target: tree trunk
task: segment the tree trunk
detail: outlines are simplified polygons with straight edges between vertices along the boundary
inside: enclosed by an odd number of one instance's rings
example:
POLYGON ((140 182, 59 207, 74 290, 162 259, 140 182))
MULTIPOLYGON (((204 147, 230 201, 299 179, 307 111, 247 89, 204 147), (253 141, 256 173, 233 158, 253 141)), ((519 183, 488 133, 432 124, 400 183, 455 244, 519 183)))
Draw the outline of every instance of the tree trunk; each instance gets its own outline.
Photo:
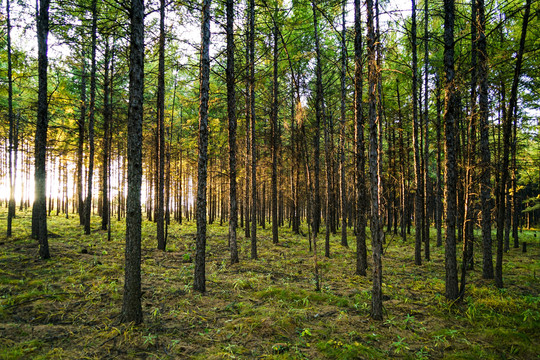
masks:
POLYGON ((46 259, 50 258, 48 242, 46 203, 46 156, 48 117, 47 71, 48 62, 47 49, 47 44, 49 29, 49 0, 41 0, 39 3, 39 10, 37 22, 38 52, 38 99, 37 120, 35 138, 35 198, 33 207, 32 226, 32 235, 38 239, 39 245, 39 254, 42 259, 46 259))
POLYGON ((130 77, 129 100, 128 133, 128 148, 127 152, 128 162, 128 185, 126 221, 125 277, 122 313, 122 322, 142 323, 143 319, 141 303, 141 221, 141 192, 142 170, 142 130, 144 87, 144 7, 143 0, 131 0, 130 25, 130 77))
POLYGON ((314 29, 315 48, 316 58, 316 88, 315 109, 316 115, 315 134, 313 138, 314 148, 314 201, 313 210, 314 232, 314 236, 319 233, 320 228, 321 212, 320 187, 320 124, 323 116, 322 111, 323 92, 322 85, 322 70, 318 30, 317 9, 316 0, 312 0, 313 21, 314 29))
POLYGON ((278 42, 279 30, 277 22, 277 7, 276 9, 274 19, 273 18, 274 23, 273 36, 274 40, 273 49, 273 97, 271 121, 272 143, 272 176, 271 180, 272 192, 272 240, 273 244, 277 244, 279 242, 278 237, 278 210, 277 201, 278 203, 277 180, 278 144, 279 131, 278 126, 278 49, 278 42))
POLYGON ((354 46, 355 50, 355 89, 354 112, 355 122, 354 126, 355 132, 355 158, 356 178, 355 182, 356 194, 356 273, 365 277, 367 268, 366 226, 366 206, 365 202, 366 198, 365 157, 364 130, 364 119, 362 111, 363 78, 362 69, 362 39, 361 16, 361 5, 360 0, 355 0, 355 42, 354 46))
POLYGON ((502 268, 503 254, 503 239, 505 211, 505 198, 508 175, 511 129, 512 123, 512 119, 515 114, 517 103, 517 92, 520 78, 522 62, 530 10, 531 0, 527 0, 526 3, 521 32, 520 44, 518 49, 510 99, 503 125, 503 149, 501 171, 498 189, 499 199, 499 206, 497 216, 497 251, 495 273, 495 283, 498 288, 503 288, 502 268))
POLYGON ((9 142, 8 157, 10 193, 8 206, 7 227, 7 235, 8 237, 12 236, 12 221, 15 215, 16 206, 15 205, 15 190, 16 168, 16 156, 17 150, 15 146, 17 140, 15 137, 14 123, 13 106, 12 68, 11 51, 11 34, 10 11, 10 0, 6 0, 7 30, 7 47, 8 75, 8 107, 9 129, 9 142))
POLYGON ((85 203, 85 217, 84 226, 85 234, 90 235, 90 222, 92 207, 92 191, 93 181, 94 159, 95 148, 94 139, 95 102, 96 92, 96 76, 97 68, 96 64, 97 22, 97 0, 92 0, 92 31, 91 38, 92 36, 91 63, 90 86, 90 106, 88 135, 89 149, 89 163, 88 170, 87 193, 87 197, 85 203))
POLYGON ((166 242, 164 224, 164 213, 165 201, 164 197, 165 151, 165 134, 164 129, 165 107, 165 0, 160 0, 160 23, 159 42, 158 77, 157 100, 157 127, 158 147, 157 155, 158 175, 156 187, 157 191, 157 207, 156 212, 157 234, 157 249, 166 251, 166 242))
POLYGON ((368 34, 367 38, 368 46, 369 107, 369 130, 370 137, 369 166, 371 185, 371 228, 373 263, 373 283, 372 298, 371 317, 375 320, 382 320, 383 316, 382 310, 382 240, 380 224, 380 202, 379 185, 378 162, 378 129, 377 122, 381 120, 377 118, 377 97, 376 88, 378 80, 377 72, 375 35, 374 22, 374 8, 372 0, 366 0, 368 22, 367 20, 368 34))
POLYGON ((236 231, 237 227, 237 192, 236 169, 236 130, 237 126, 236 113, 235 83, 234 64, 234 4, 233 0, 227 0, 226 4, 227 24, 226 28, 227 36, 227 66, 226 70, 227 92, 227 102, 229 133, 229 184, 230 188, 229 213, 229 242, 231 254, 231 263, 239 263, 236 231))
POLYGON ((251 259, 258 259, 257 248, 257 188, 256 175, 257 159, 255 137, 256 133, 255 124, 256 119, 255 114, 255 52, 255 7, 254 0, 249 0, 249 7, 248 11, 249 15, 249 38, 248 42, 249 52, 249 99, 251 130, 251 235, 251 259))
POLYGON ((413 122, 413 137, 414 157, 415 179, 415 214, 414 218, 415 222, 415 264, 419 266, 422 263, 421 252, 423 229, 422 225, 423 223, 423 178, 421 170, 421 148, 419 142, 419 135, 421 130, 419 126, 418 103, 418 83, 417 74, 418 70, 417 47, 416 10, 416 0, 412 0, 412 53, 412 82, 413 122))
POLYGON ((109 43, 107 38, 105 53, 104 86, 104 115, 103 113, 104 129, 102 155, 102 179, 101 183, 102 189, 101 188, 102 198, 102 217, 101 230, 107 230, 109 219, 109 203, 108 190, 109 168, 110 138, 110 129, 112 120, 111 105, 109 98, 110 92, 110 76, 109 78, 110 54, 109 43))
POLYGON ((341 245, 348 248, 346 215, 347 205, 346 178, 345 169, 345 140, 346 118, 346 76, 347 64, 346 41, 346 24, 345 20, 346 6, 346 2, 343 2, 342 17, 341 48, 341 70, 340 77, 341 99, 340 108, 341 114, 341 118, 339 158, 340 191, 341 195, 341 245))
POLYGON ((209 89, 210 58, 209 55, 210 31, 210 0, 204 0, 202 10, 200 73, 200 94, 199 117, 199 144, 198 167, 197 211, 197 226, 196 249, 194 280, 193 286, 195 291, 206 292, 205 269, 206 233, 206 200, 208 154, 208 111, 209 89))
POLYGON ((428 25, 428 0, 424 0, 424 98, 424 129, 425 133, 424 140, 424 155, 423 189, 424 215, 423 213, 424 229, 423 237, 424 243, 424 255, 426 261, 430 261, 430 239, 429 235, 430 231, 430 223, 429 219, 430 211, 429 190, 431 187, 429 175, 429 114, 428 110, 429 90, 428 83, 429 47, 428 38, 429 40, 428 25))
POLYGON ((455 300, 459 297, 458 288, 456 248, 456 230, 457 198, 456 194, 457 182, 456 136, 456 121, 458 114, 458 104, 455 86, 454 55, 454 25, 455 7, 454 0, 444 0, 444 10, 445 14, 444 31, 444 59, 445 81, 445 131, 446 153, 446 164, 445 162, 446 174, 445 194, 446 202, 446 238, 445 261, 446 278, 445 283, 446 288, 445 293, 446 297, 450 300, 455 300))

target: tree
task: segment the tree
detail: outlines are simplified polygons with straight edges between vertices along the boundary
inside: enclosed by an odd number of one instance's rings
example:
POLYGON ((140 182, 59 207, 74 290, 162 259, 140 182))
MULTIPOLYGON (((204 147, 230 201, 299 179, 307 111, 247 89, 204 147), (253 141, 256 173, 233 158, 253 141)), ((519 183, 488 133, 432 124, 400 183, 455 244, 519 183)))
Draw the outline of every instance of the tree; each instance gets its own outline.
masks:
POLYGON ((50 258, 48 242, 46 200, 46 151, 47 145, 48 111, 47 76, 48 59, 47 50, 47 45, 49 30, 49 0, 40 0, 39 7, 37 21, 38 53, 38 75, 39 79, 38 92, 38 99, 37 120, 35 136, 35 198, 33 207, 32 226, 32 233, 38 240, 40 246, 39 250, 39 254, 42 259, 46 259, 50 258))
POLYGON ((376 59, 376 41, 374 25, 374 6, 372 0, 366 0, 367 12, 367 27, 368 33, 367 38, 368 52, 369 116, 369 137, 370 141, 369 158, 369 165, 371 193, 371 220, 370 225, 371 231, 373 262, 373 283, 372 296, 371 317, 375 320, 382 320, 383 317, 382 308, 382 237, 380 223, 380 210, 378 160, 378 129, 377 122, 382 120, 377 115, 377 100, 376 87, 378 80, 378 71, 376 59))
POLYGON ((17 147, 15 145, 17 142, 14 126, 13 101, 13 90, 12 67, 12 61, 11 56, 12 52, 11 45, 11 30, 10 7, 10 0, 6 0, 7 43, 8 81, 8 107, 9 129, 9 142, 8 157, 10 193, 9 200, 7 222, 7 235, 8 237, 12 236, 12 221, 15 215, 15 188, 17 147))
POLYGON ((85 217, 84 226, 85 234, 90 235, 90 221, 92 206, 92 189, 94 162, 94 154, 95 150, 94 137, 94 129, 96 104, 96 77, 97 67, 96 63, 97 31, 97 0, 92 0, 92 26, 91 35, 92 39, 91 52, 91 63, 90 86, 90 98, 89 121, 88 135, 89 149, 88 182, 87 180, 87 197, 85 203, 85 217))
POLYGON ((361 17, 361 7, 360 0, 355 0, 355 44, 354 42, 355 76, 354 82, 355 90, 354 113, 355 147, 355 163, 356 175, 355 179, 356 191, 356 259, 356 273, 365 276, 367 267, 366 228, 366 211, 365 200, 366 196, 365 181, 365 156, 364 133, 364 123, 362 103, 363 86, 362 69, 362 40, 361 17))
POLYGON ((158 249, 165 251, 166 247, 166 241, 164 227, 164 183, 165 161, 165 133, 164 129, 165 107, 165 0, 160 0, 160 24, 159 41, 158 78, 157 101, 157 136, 158 140, 157 153, 158 172, 157 195, 158 200, 156 217, 157 227, 157 233, 158 249))
POLYGON ((143 0, 132 0, 130 12, 130 76, 129 99, 128 128, 128 185, 126 223, 125 276, 122 315, 123 322, 141 323, 143 319, 141 303, 141 200, 142 164, 142 129, 144 85, 144 5, 143 0))
POLYGON ((248 62, 249 72, 249 104, 245 104, 249 107, 249 112, 251 132, 251 206, 251 259, 258 259, 257 248, 257 184, 256 179, 257 159, 255 137, 256 133, 255 124, 256 120, 255 111, 255 31, 255 7, 254 0, 249 0, 248 10, 248 18, 249 30, 248 38, 249 58, 248 62))
POLYGON ((197 214, 196 218, 197 226, 195 267, 193 287, 195 291, 206 292, 205 276, 206 238, 206 207, 207 177, 208 155, 208 111, 209 89, 210 59, 209 54, 210 32, 210 0, 203 0, 201 26, 201 44, 200 67, 200 91, 199 114, 199 144, 198 167, 197 204, 197 214))
POLYGON ((347 65, 346 30, 345 16, 346 10, 346 3, 344 0, 342 11, 341 52, 341 61, 340 84, 341 95, 340 110, 340 114, 341 126, 340 130, 339 159, 341 206, 341 245, 347 247, 348 247, 347 234, 347 189, 345 169, 345 140, 346 118, 346 75, 347 65))
POLYGON ((456 139, 456 123, 458 108, 458 100, 456 94, 454 59, 454 35, 455 7, 454 0, 444 0, 444 61, 445 83, 445 112, 444 116, 445 126, 445 130, 446 160, 445 164, 446 174, 445 193, 446 201, 446 238, 445 261, 446 278, 445 283, 445 291, 446 297, 450 300, 455 300, 459 297, 458 289, 456 247, 456 231, 457 197, 456 192, 457 180, 456 139))
POLYGON ((237 193, 236 170, 236 130, 237 126, 236 113, 235 81, 234 66, 234 52, 235 48, 234 39, 234 4, 233 0, 227 0, 226 5, 227 22, 226 26, 227 38, 227 64, 226 71, 227 93, 227 103, 229 134, 229 184, 230 188, 229 215, 229 240, 231 255, 231 263, 239 263, 236 230, 237 226, 237 193))
POLYGON ((278 84, 278 65, 279 53, 278 44, 279 30, 277 22, 277 3, 276 5, 275 15, 273 18, 273 71, 273 95, 271 121, 272 143, 272 173, 271 177, 272 195, 272 241, 275 245, 279 242, 278 237, 278 200, 277 181, 278 143, 279 132, 278 125, 278 97, 279 93, 278 84))
POLYGON ((315 111, 316 115, 315 132, 313 139, 314 153, 314 205, 313 209, 314 233, 318 234, 319 232, 321 212, 320 187, 320 124, 323 117, 323 105, 322 69, 319 39, 318 28, 316 0, 312 0, 313 21, 315 46, 316 66, 315 72, 316 78, 315 111))

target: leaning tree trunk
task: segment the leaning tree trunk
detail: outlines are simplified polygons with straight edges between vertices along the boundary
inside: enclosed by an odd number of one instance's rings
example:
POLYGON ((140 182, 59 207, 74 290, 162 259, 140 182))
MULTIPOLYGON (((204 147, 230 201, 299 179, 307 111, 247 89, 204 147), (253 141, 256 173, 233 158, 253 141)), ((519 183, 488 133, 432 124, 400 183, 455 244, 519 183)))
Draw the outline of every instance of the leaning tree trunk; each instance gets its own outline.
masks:
POLYGON ((47 223, 46 194, 46 153, 47 139, 48 117, 47 73, 48 60, 47 51, 47 44, 49 28, 49 0, 41 0, 39 3, 39 12, 37 22, 38 52, 38 99, 37 120, 35 138, 35 197, 32 218, 32 233, 38 240, 40 246, 39 250, 39 254, 42 259, 46 259, 50 258, 48 242, 47 223))
POLYGON ((208 111, 209 89, 210 58, 209 55, 210 31, 210 0, 203 0, 202 15, 200 69, 200 94, 199 117, 199 144, 198 167, 197 211, 197 216, 196 220, 197 224, 196 250, 194 280, 193 287, 195 291, 206 292, 205 269, 206 231, 206 194, 207 184, 208 146, 208 111))
POLYGON ((237 225, 237 192, 236 169, 236 130, 237 126, 234 69, 234 4, 233 0, 227 0, 226 5, 227 23, 226 27, 227 37, 227 63, 226 71, 227 93, 227 99, 229 142, 229 183, 230 187, 229 214, 229 243, 231 255, 231 263, 239 263, 236 231, 237 225))
POLYGON ((445 283, 446 287, 445 294, 449 300, 455 300, 459 297, 458 286, 456 249, 456 227, 457 205, 457 168, 456 145, 456 125, 458 114, 458 103, 455 86, 454 55, 454 27, 455 7, 454 0, 444 0, 445 23, 444 24, 444 59, 445 81, 445 112, 444 116, 445 124, 446 160, 445 166, 446 172, 445 196, 446 200, 446 239, 445 260, 446 278, 445 283))
POLYGON ((144 85, 144 7, 143 0, 132 0, 130 16, 130 77, 127 156, 128 160, 128 191, 126 203, 126 238, 125 261, 125 279, 122 312, 122 322, 142 323, 143 319, 141 303, 141 225, 142 221, 141 206, 142 160, 142 132, 144 85))
POLYGON ((517 93, 521 71, 524 50, 530 11, 531 0, 527 0, 523 20, 520 43, 517 55, 512 86, 510 99, 503 125, 503 149, 501 169, 498 192, 499 196, 499 207, 497 215, 497 251, 495 273, 495 283, 498 288, 503 288, 502 268, 503 254, 503 238, 505 214, 505 198, 508 175, 510 143, 512 119, 515 115, 517 104, 517 93))

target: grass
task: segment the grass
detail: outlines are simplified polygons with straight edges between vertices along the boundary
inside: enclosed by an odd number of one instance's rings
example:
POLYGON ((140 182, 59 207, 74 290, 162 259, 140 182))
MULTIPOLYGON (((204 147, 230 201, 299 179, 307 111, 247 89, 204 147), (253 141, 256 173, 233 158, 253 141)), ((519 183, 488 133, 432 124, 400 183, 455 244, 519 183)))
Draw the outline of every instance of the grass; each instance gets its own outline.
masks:
MULTIPOLYGON (((227 226, 210 225, 208 229, 207 294, 192 292, 195 223, 171 224, 168 251, 156 251, 155 223, 143 222, 142 278, 144 323, 138 326, 119 323, 123 289, 124 223, 113 220, 111 241, 107 241, 107 233, 98 229, 99 219, 94 217, 91 236, 84 235, 77 218, 49 217, 49 230, 57 236, 50 238, 52 260, 39 261, 37 243, 30 238, 30 212, 20 213, 14 222, 14 237, 5 238, 6 209, 0 209, 0 359, 95 359, 112 358, 177 359, 389 359, 531 359, 540 358, 540 243, 533 230, 519 234, 528 244, 528 252, 523 254, 520 249, 511 249, 504 257, 504 289, 495 289, 493 282, 481 279, 481 248, 476 246, 477 263, 469 276, 465 299, 460 303, 451 304, 444 298, 444 249, 432 246, 432 261, 414 267, 413 238, 405 244, 389 235, 383 262, 383 284, 385 319, 379 322, 369 319, 371 278, 354 275, 355 253, 353 248, 342 248, 338 234, 331 237, 331 258, 327 259, 319 254, 322 291, 314 291, 313 258, 308 249, 308 239, 280 228, 280 245, 272 245, 270 229, 258 229, 260 260, 249 260, 250 240, 239 237, 241 264, 230 265, 227 244, 227 226)), ((349 232, 349 241, 353 244, 353 235, 349 232)))

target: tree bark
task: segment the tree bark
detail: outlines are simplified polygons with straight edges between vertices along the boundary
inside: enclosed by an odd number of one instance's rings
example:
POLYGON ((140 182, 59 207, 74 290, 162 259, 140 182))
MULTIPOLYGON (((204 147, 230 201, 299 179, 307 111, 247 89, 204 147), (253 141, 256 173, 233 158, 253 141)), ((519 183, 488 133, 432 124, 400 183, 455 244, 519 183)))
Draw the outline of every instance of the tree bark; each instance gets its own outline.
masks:
POLYGON ((157 123, 158 151, 157 157, 158 169, 158 177, 156 186, 157 192, 157 209, 156 213, 157 233, 157 249, 166 251, 166 242, 164 224, 164 216, 165 198, 164 190, 165 158, 165 133, 164 129, 165 109, 165 0, 160 0, 159 46, 158 73, 157 104, 157 123))
POLYGON ((272 241, 275 245, 279 242, 278 235, 278 208, 277 204, 278 200, 277 181, 278 143, 279 132, 278 125, 278 95, 279 91, 278 76, 278 54, 279 56, 278 42, 279 30, 277 22, 277 7, 276 9, 274 18, 273 41, 274 39, 273 48, 273 95, 271 128, 272 134, 272 176, 271 180, 272 192, 272 241))
POLYGON ((503 125, 503 149, 501 169, 501 174, 498 187, 499 201, 499 206, 497 216, 497 251, 495 273, 495 283, 498 288, 503 288, 502 266, 503 256, 503 238, 505 214, 505 197, 508 178, 510 143, 512 120, 515 114, 517 103, 517 93, 521 72, 522 63, 530 11, 531 0, 527 0, 526 3, 521 32, 521 36, 516 61, 510 99, 503 125))
POLYGON ((130 16, 130 79, 128 125, 128 147, 127 151, 128 163, 128 185, 126 221, 125 279, 122 312, 122 322, 142 323, 143 319, 141 303, 141 224, 142 220, 141 207, 142 157, 142 130, 144 87, 144 5, 143 0, 132 0, 130 16))
POLYGON ((205 269, 206 233, 206 200, 207 178, 208 152, 208 112, 209 90, 210 56, 209 58, 210 29, 210 0, 203 0, 201 27, 201 44, 200 67, 200 94, 199 117, 199 144, 198 167, 197 211, 197 225, 196 250, 194 280, 193 287, 195 291, 206 292, 205 269))
POLYGON ((456 122, 458 115, 458 102, 456 94, 454 63, 454 25, 455 7, 454 0, 444 0, 444 11, 445 15, 444 30, 444 59, 445 81, 445 112, 444 116, 445 124, 446 161, 445 165, 446 173, 445 195, 446 201, 446 238, 445 261, 446 278, 445 281, 445 295, 450 300, 455 300, 459 297, 457 272, 456 243, 457 193, 456 195, 457 181, 456 135, 456 122))
POLYGON ((105 231, 108 227, 109 217, 109 199, 108 194, 109 164, 110 142, 110 129, 112 120, 111 105, 109 98, 110 92, 110 78, 109 74, 110 70, 110 51, 108 39, 107 38, 105 51, 104 76, 104 111, 103 113, 104 129, 102 155, 101 191, 102 195, 102 216, 101 229, 105 231))
POLYGON ((90 226, 91 224, 92 196, 94 161, 95 146, 94 141, 94 128, 95 116, 96 78, 97 66, 96 66, 97 20, 97 0, 92 0, 92 31, 91 35, 92 39, 91 60, 90 89, 90 106, 88 135, 89 149, 89 163, 88 170, 87 193, 85 204, 85 213, 84 230, 86 235, 89 235, 91 230, 90 226))
POLYGON ((227 93, 228 126, 229 136, 229 184, 230 188, 229 193, 229 243, 231 255, 231 263, 239 263, 237 241, 237 215, 238 211, 237 206, 237 192, 236 169, 236 130, 237 126, 236 113, 235 81, 234 64, 234 50, 235 46, 234 39, 234 0, 227 0, 226 5, 227 25, 226 23, 227 43, 227 63, 226 71, 227 93))
POLYGON ((35 136, 35 198, 33 207, 32 226, 32 234, 38 239, 39 245, 39 254, 42 259, 49 259, 50 255, 48 243, 47 220, 46 197, 46 153, 48 121, 47 67, 48 65, 47 44, 49 29, 49 0, 41 0, 39 3, 39 9, 37 23, 38 51, 38 99, 37 120, 35 136))
POLYGON ((340 104, 341 118, 339 158, 340 191, 341 195, 341 245, 348 248, 346 215, 347 205, 346 178, 345 169, 345 140, 346 118, 346 76, 347 64, 346 41, 346 24, 345 20, 346 6, 346 2, 343 2, 342 17, 341 46, 341 67, 340 78, 341 100, 340 104))
POLYGON ((414 157, 415 179, 415 214, 414 218, 415 222, 415 264, 420 266, 422 262, 421 251, 423 236, 423 213, 424 209, 423 200, 423 178, 421 170, 421 148, 419 142, 419 134, 421 130, 419 126, 418 103, 418 81, 417 76, 418 70, 417 47, 416 3, 416 0, 412 0, 412 49, 412 80, 413 124, 413 137, 414 157))
POLYGON ((320 124, 323 116, 322 105, 323 98, 322 79, 322 70, 318 29, 317 10, 316 0, 312 0, 313 21, 316 59, 316 86, 315 109, 316 115, 315 134, 313 138, 314 150, 314 201, 313 210, 314 232, 314 236, 319 233, 320 228, 321 212, 320 187, 320 124))
POLYGON ((77 206, 80 225, 84 225, 85 218, 84 213, 83 182, 83 167, 84 145, 85 132, 86 110, 86 55, 83 48, 81 59, 82 63, 81 84, 80 114, 78 121, 78 149, 77 151, 76 178, 77 206))
POLYGON ((249 38, 248 42, 249 50, 249 98, 251 134, 251 235, 251 259, 258 259, 257 248, 257 182, 256 176, 257 160, 255 136, 256 136, 255 125, 256 120, 255 113, 255 37, 255 7, 254 0, 250 0, 248 12, 249 14, 249 38))
POLYGON ((378 81, 376 57, 376 43, 374 24, 374 11, 373 0, 366 0, 367 12, 367 22, 368 34, 367 38, 368 48, 369 105, 369 130, 370 137, 369 166, 371 185, 371 230, 373 261, 373 283, 372 296, 371 317, 375 320, 382 320, 383 316, 382 309, 382 240, 380 222, 380 202, 379 185, 378 162, 378 129, 377 122, 381 120, 377 116, 377 91, 376 87, 378 81))
POLYGON ((16 208, 15 203, 15 190, 16 168, 16 156, 17 150, 15 146, 17 142, 15 138, 13 107, 13 89, 11 49, 11 35, 10 0, 6 0, 7 30, 7 42, 8 90, 8 107, 9 129, 9 142, 8 157, 10 193, 8 206, 7 227, 7 231, 6 235, 9 237, 12 236, 12 221, 15 216, 15 212, 16 208))
POLYGON ((366 198, 365 157, 364 130, 364 121, 362 105, 363 86, 362 61, 362 39, 361 16, 361 5, 360 0, 355 0, 355 42, 354 46, 355 50, 355 89, 354 112, 355 122, 354 126, 355 132, 355 158, 356 178, 355 182, 356 192, 356 256, 356 273, 365 277, 367 268, 366 226, 366 206, 365 202, 366 198))

